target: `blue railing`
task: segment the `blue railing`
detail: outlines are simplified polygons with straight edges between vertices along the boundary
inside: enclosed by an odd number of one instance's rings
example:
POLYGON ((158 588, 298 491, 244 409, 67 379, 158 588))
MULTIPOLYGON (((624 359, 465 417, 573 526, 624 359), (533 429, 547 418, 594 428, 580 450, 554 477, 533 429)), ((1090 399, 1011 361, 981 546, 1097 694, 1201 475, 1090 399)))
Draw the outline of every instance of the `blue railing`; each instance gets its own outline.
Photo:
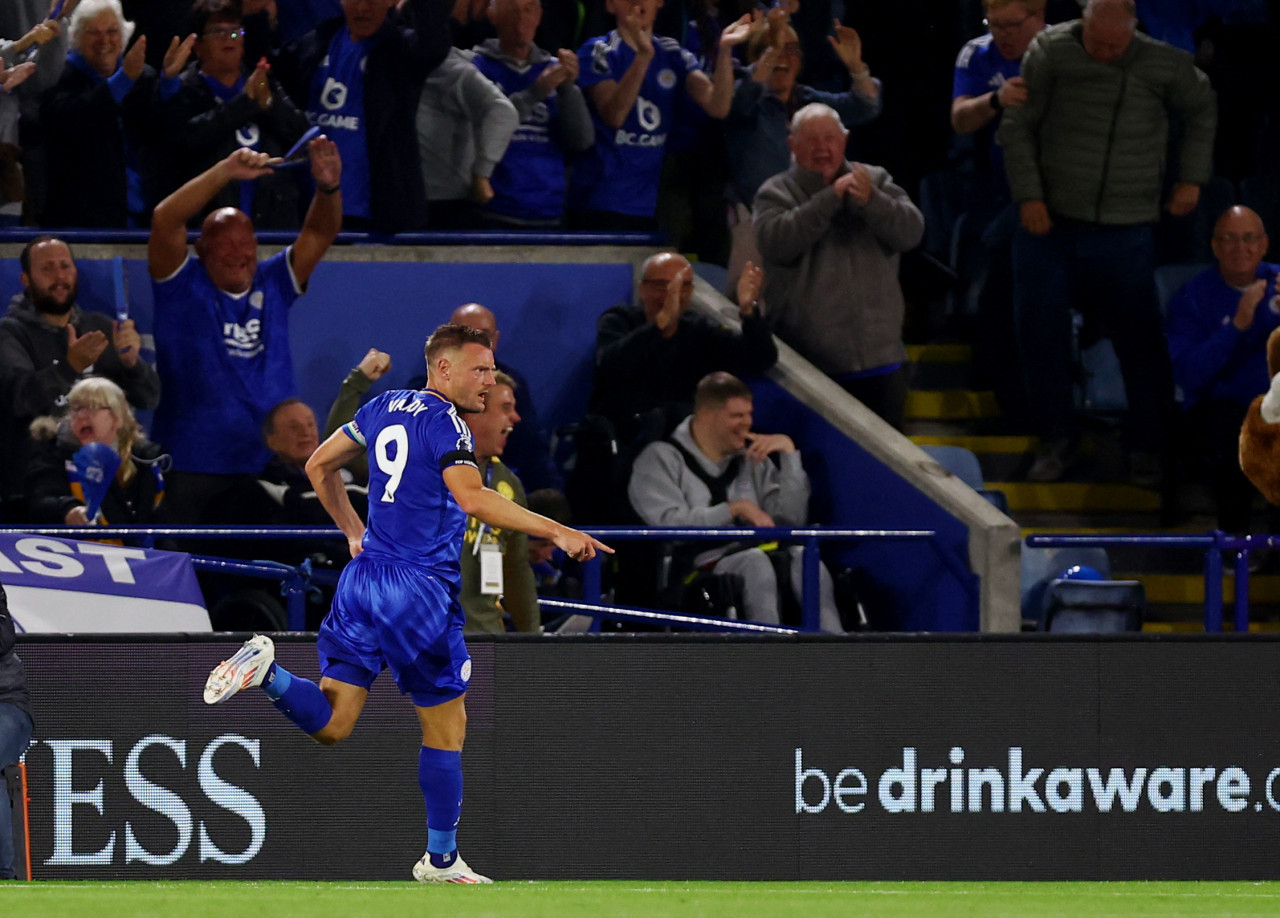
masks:
POLYGON ((1098 535, 1047 534, 1026 536, 1026 546, 1037 548, 1086 547, 1155 547, 1181 549, 1198 549, 1204 552, 1204 596, 1205 632, 1220 633, 1223 629, 1224 602, 1223 593, 1223 552, 1234 552, 1234 624, 1236 633, 1247 633, 1249 625, 1249 559, 1252 549, 1280 547, 1280 536, 1259 535, 1233 536, 1217 529, 1202 535, 1154 534, 1098 535))
MULTIPOLYGON (((931 539, 937 535, 934 530, 866 530, 817 527, 708 528, 688 527, 648 528, 617 527, 597 527, 585 531, 606 543, 633 540, 692 541, 718 541, 748 540, 754 543, 777 541, 799 544, 803 549, 802 576, 802 631, 820 631, 819 598, 820 543, 824 540, 854 541, 863 540, 908 540, 931 539)), ((584 565, 583 597, 602 596, 602 556, 598 555, 594 560, 584 565)), ((940 555, 949 567, 954 561, 943 551, 940 555)))
MULTIPOLYGON (((798 629, 604 604, 602 585, 603 554, 583 565, 583 596, 601 601, 576 603, 540 598, 539 603, 594 617, 598 623, 601 618, 656 622, 671 626, 760 633, 793 633, 797 631, 819 631, 819 587, 820 543, 825 540, 852 541, 885 541, 931 539, 937 534, 932 530, 865 530, 816 527, 792 528, 653 528, 599 527, 584 530, 607 544, 626 540, 717 541, 749 540, 755 543, 775 541, 799 544, 803 549, 802 574, 802 627, 798 629)), ((0 534, 39 535, 61 538, 117 539, 152 548, 157 539, 337 539, 346 539, 337 527, 244 526, 206 527, 115 526, 95 527, 48 526, 42 527, 0 527, 0 534)), ((333 572, 313 571, 308 562, 295 566, 275 562, 235 560, 192 554, 193 565, 198 569, 280 581, 291 630, 304 630, 306 593, 312 583, 332 582, 333 572)), ((950 565, 957 563, 942 553, 945 562, 950 565)))
MULTIPOLYGON (((451 246, 473 245, 488 246, 596 246, 600 245, 656 247, 666 245, 669 237, 664 233, 549 230, 498 230, 430 231, 394 234, 366 232, 341 232, 336 239, 336 245, 451 246)), ((24 244, 39 235, 54 235, 72 244, 87 244, 147 245, 149 229, 115 229, 10 227, 0 229, 0 243, 24 244)), ((266 245, 289 245, 295 241, 298 231, 262 230, 256 233, 259 244, 266 245)), ((188 235, 191 242, 199 236, 192 230, 188 235)))

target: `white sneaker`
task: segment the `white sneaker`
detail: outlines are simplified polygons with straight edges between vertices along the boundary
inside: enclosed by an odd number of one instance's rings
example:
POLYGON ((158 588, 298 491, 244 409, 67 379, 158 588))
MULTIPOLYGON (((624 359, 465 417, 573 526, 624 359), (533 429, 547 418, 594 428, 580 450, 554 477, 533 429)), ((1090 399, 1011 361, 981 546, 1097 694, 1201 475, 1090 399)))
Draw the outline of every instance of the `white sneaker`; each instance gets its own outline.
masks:
POLYGON ((274 659, 274 645, 270 638, 262 635, 256 635, 249 640, 230 658, 213 669, 207 680, 203 696, 206 704, 217 704, 225 701, 243 689, 261 685, 274 659))
POLYGON ((492 880, 473 871, 460 856, 448 867, 438 868, 431 864, 428 852, 412 867, 412 873, 415 880, 424 883, 485 884, 493 884, 492 880))

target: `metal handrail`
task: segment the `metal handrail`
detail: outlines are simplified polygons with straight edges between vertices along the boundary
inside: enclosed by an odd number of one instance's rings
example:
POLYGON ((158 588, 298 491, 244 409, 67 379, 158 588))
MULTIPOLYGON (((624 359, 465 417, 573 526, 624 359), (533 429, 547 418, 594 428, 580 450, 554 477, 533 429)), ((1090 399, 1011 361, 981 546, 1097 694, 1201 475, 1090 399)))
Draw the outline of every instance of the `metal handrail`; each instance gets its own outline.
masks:
MULTIPOLYGON (((819 600, 820 542, 824 540, 906 540, 933 539, 935 530, 850 529, 819 527, 791 527, 731 528, 685 527, 643 528, 614 526, 583 529, 600 540, 717 540, 750 539, 758 542, 779 541, 798 542, 802 547, 802 631, 820 631, 819 600)), ((337 527, 257 526, 188 527, 162 526, 59 526, 13 527, 0 527, 0 534, 76 538, 138 540, 143 547, 153 547, 156 539, 247 539, 258 538, 287 539, 346 538, 337 527)), ((305 590, 321 572, 312 572, 308 561, 297 567, 274 562, 242 561, 193 554, 197 567, 281 581, 287 605, 290 630, 303 630, 305 622, 305 590)), ((583 596, 604 599, 602 588, 602 554, 583 565, 583 596)), ((677 615, 668 624, 689 624, 694 617, 677 615)), ((647 616, 661 614, 639 609, 647 616)))
MULTIPOLYGON (((392 234, 373 232, 340 232, 334 241, 336 245, 435 246, 495 246, 499 245, 574 246, 607 245, 652 247, 664 245, 669 241, 666 233, 581 231, 558 229, 429 231, 392 234)), ((55 233, 59 238, 75 244, 147 245, 150 233, 144 229, 45 228, 0 227, 0 244, 23 244, 41 233, 55 233)), ((260 245, 291 245, 296 239, 297 231, 261 230, 255 234, 260 245)), ((194 242, 200 234, 192 229, 188 234, 188 242, 194 242)))

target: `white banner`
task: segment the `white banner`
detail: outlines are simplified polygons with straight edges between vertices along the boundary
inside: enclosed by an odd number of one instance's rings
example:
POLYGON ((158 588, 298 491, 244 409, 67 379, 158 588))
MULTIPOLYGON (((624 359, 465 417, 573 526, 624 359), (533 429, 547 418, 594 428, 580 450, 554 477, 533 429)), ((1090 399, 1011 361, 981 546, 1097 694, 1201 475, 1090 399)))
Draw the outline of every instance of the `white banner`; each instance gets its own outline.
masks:
POLYGON ((18 633, 207 632, 212 629, 188 554, 44 537, 0 534, 0 577, 8 597, 9 609, 18 633))

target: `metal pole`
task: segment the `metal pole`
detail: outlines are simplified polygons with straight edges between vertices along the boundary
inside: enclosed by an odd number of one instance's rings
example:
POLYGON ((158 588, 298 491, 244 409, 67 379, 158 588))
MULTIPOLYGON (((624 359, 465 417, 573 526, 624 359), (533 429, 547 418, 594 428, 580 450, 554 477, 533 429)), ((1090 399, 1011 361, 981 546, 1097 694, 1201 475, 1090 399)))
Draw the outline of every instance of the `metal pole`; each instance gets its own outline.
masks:
POLYGON ((1216 543, 1205 552, 1205 631, 1209 633, 1218 633, 1222 632, 1223 610, 1222 581, 1223 569, 1221 553, 1216 543))
POLYGON ((808 537, 802 541, 802 594, 803 630, 817 632, 821 630, 820 615, 820 555, 818 538, 808 537))
POLYGON ((1235 604, 1235 633, 1247 633, 1249 629, 1249 562, 1250 556, 1249 545, 1250 537, 1246 537, 1246 546, 1236 553, 1234 590, 1235 604))

